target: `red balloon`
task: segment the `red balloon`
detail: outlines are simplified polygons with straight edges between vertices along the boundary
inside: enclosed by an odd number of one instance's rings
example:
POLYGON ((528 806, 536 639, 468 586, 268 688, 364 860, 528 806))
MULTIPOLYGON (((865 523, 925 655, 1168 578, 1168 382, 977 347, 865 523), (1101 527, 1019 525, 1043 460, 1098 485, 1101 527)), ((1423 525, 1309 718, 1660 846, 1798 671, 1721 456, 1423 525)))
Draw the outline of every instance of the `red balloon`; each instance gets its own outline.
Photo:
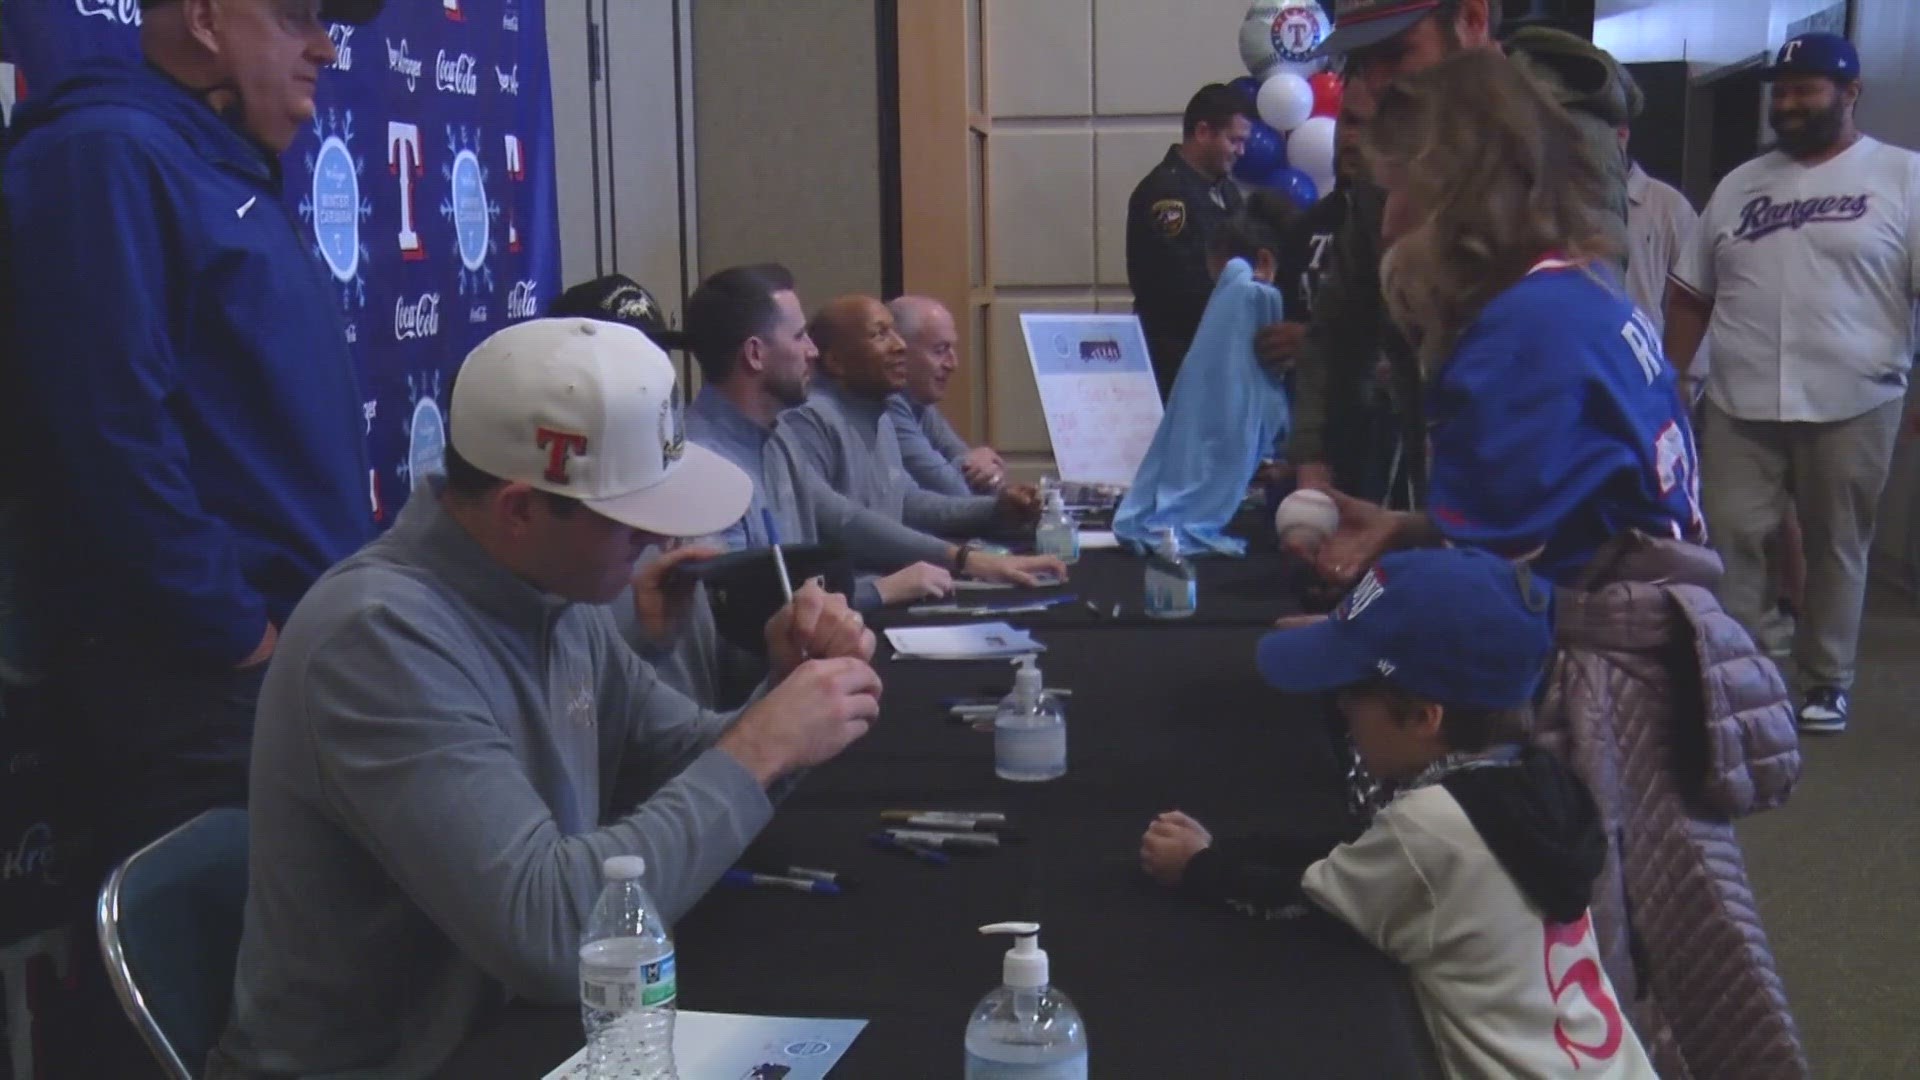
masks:
POLYGON ((1344 83, 1342 77, 1332 72, 1321 72, 1310 77, 1308 81, 1314 96, 1314 103, 1311 115, 1338 118, 1342 105, 1344 93, 1344 83))

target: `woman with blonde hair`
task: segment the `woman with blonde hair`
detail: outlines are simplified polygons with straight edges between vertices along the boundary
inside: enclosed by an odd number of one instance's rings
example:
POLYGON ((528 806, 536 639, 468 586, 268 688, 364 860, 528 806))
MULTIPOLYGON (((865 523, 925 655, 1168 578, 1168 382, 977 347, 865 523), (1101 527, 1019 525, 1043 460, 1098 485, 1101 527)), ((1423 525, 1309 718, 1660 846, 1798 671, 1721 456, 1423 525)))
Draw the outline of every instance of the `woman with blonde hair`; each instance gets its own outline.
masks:
MULTIPOLYGON (((1722 565, 1704 543, 1693 435, 1657 333, 1626 296, 1609 260, 1602 167, 1566 113, 1528 76, 1495 50, 1467 50, 1386 90, 1364 136, 1368 168, 1386 191, 1382 285, 1391 315, 1421 356, 1430 445, 1428 509, 1396 513, 1339 494, 1341 527, 1317 556, 1323 576, 1344 585, 1392 549, 1445 544, 1490 549, 1555 584, 1556 657, 1536 713, 1536 739, 1582 774, 1600 805, 1610 841, 1608 869, 1598 885, 1593 914, 1609 976, 1665 1079, 1806 1077, 1808 1070, 1747 882, 1730 818, 1783 802, 1800 770, 1791 706, 1778 672, 1712 598, 1722 565)), ((1557 978, 1548 955, 1542 977, 1557 978)))

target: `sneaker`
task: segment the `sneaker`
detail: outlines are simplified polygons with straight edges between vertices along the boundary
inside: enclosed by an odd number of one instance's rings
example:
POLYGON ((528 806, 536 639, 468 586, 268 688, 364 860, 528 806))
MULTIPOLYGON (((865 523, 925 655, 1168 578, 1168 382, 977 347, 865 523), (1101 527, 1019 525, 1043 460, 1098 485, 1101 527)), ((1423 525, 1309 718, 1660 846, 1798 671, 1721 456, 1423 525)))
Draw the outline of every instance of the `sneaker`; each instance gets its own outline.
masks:
POLYGON ((1846 692, 1836 687, 1820 686, 1808 690, 1805 703, 1800 710, 1798 726, 1802 732, 1821 734, 1836 734, 1844 732, 1847 728, 1849 704, 1846 692))

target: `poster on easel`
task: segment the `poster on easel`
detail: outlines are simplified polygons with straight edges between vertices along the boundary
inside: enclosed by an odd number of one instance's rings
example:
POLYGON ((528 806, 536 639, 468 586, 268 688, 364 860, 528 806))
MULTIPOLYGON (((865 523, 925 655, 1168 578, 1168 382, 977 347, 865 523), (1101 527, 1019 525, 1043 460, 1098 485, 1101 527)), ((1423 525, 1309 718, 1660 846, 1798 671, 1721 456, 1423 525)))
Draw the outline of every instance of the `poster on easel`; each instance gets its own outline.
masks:
POLYGON ((1122 486, 1130 485, 1162 419, 1163 407, 1140 322, 1133 314, 1076 314, 1022 313, 1021 324, 1060 478, 1070 482, 1122 486))

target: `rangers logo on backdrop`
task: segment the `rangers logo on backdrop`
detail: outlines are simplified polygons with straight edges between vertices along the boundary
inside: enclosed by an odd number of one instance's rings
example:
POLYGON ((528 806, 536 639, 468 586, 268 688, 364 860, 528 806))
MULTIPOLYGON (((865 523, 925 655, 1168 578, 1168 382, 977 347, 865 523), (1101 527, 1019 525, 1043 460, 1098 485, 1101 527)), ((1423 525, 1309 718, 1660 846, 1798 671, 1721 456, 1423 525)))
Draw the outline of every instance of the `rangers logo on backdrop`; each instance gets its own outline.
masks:
POLYGON ((410 303, 402 297, 395 300, 394 338, 398 341, 424 339, 438 336, 440 328, 439 310, 441 299, 438 293, 427 292, 410 303))
POLYGON ((365 161, 353 152, 354 122, 352 111, 328 110, 324 114, 316 113, 312 126, 320 145, 304 159, 311 186, 302 195, 298 210, 301 218, 312 226, 315 250, 342 288, 342 305, 349 309, 366 306, 365 268, 371 257, 361 241, 361 223, 373 214, 372 202, 360 190, 365 161))
POLYGON ((435 78, 437 90, 467 96, 477 96, 479 91, 478 62, 472 54, 457 54, 451 57, 443 49, 437 54, 435 78))
POLYGON ((442 0, 443 12, 449 20, 457 22, 464 22, 466 18, 461 6, 462 0, 442 0))
POLYGON ((493 220, 502 212, 487 190, 487 173, 477 153, 479 131, 463 126, 449 126, 447 144, 451 160, 441 168, 448 194, 440 206, 441 217, 452 224, 460 262, 459 293, 477 302, 494 291, 494 280, 489 262, 497 247, 493 234, 493 220))
POLYGON ((140 9, 140 0, 73 0, 74 6, 79 15, 99 17, 127 26, 139 27, 143 24, 140 9))
POLYGON ((526 175, 523 144, 517 135, 509 133, 504 136, 507 172, 510 183, 517 186, 510 189, 507 211, 508 252, 518 254, 523 250, 517 220, 517 197, 520 185, 525 183, 526 175))
POLYGON ((400 190, 400 225, 398 241, 403 260, 416 261, 424 259, 426 254, 418 232, 414 197, 417 183, 424 175, 422 140, 418 125, 391 120, 388 125, 387 156, 390 174, 397 177, 400 190))
POLYGON ((356 28, 342 24, 331 24, 329 28, 329 36, 336 53, 336 60, 331 66, 332 70, 351 71, 353 54, 351 40, 356 28))
POLYGON ((408 41, 404 37, 397 46, 390 39, 385 42, 390 71, 403 77, 409 92, 416 91, 418 82, 425 72, 423 62, 409 55, 408 41))

